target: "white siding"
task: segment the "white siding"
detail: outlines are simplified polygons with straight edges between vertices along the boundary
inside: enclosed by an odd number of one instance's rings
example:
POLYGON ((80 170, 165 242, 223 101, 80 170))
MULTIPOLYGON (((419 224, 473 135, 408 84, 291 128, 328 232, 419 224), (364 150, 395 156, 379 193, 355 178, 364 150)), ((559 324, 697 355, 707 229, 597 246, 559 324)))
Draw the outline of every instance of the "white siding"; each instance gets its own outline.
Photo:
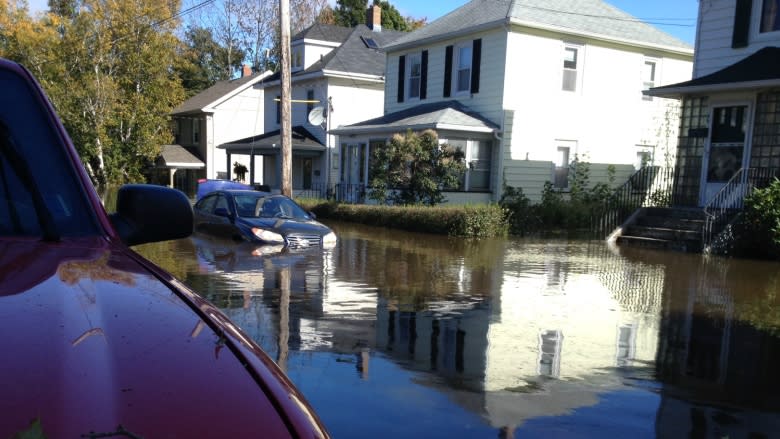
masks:
POLYGON ((657 145, 676 139, 676 132, 663 134, 671 139, 659 139, 658 125, 667 115, 664 100, 657 98, 651 101, 642 100, 642 71, 646 58, 656 61, 656 86, 690 80, 691 60, 667 57, 663 54, 616 46, 607 46, 587 41, 569 41, 549 35, 532 35, 513 32, 509 36, 507 62, 505 106, 513 116, 507 127, 513 131, 511 135, 505 134, 507 151, 506 158, 510 160, 527 160, 554 161, 559 141, 566 141, 577 146, 571 153, 571 159, 576 154, 592 163, 633 164, 636 158, 636 145, 644 144, 657 145), (579 44, 580 81, 576 92, 562 91, 563 51, 565 43, 579 44))
MULTIPOLYGON (((450 40, 433 45, 402 52, 393 52, 388 54, 386 72, 385 113, 391 113, 421 104, 437 102, 444 100, 457 100, 495 123, 499 125, 502 119, 503 71, 501 67, 505 64, 506 44, 506 34, 502 29, 490 32, 473 34, 465 38, 450 40), (443 93, 446 46, 462 43, 469 43, 478 38, 482 39, 479 93, 471 95, 453 95, 447 98, 443 97, 443 93), (422 52, 423 49, 428 51, 427 100, 410 100, 405 98, 403 103, 397 103, 398 72, 399 56, 422 52)), ((408 80, 405 80, 405 87, 408 88, 408 80)))
POLYGON ((780 45, 780 32, 759 34, 759 26, 763 0, 754 0, 752 7, 752 19, 750 24, 749 41, 747 47, 735 49, 731 47, 735 14, 736 0, 711 0, 699 2, 699 25, 695 59, 694 77, 700 77, 714 72, 737 62, 763 47, 780 45))
MULTIPOLYGON (((206 121, 206 129, 201 128, 201 133, 208 133, 207 159, 208 167, 208 178, 216 178, 217 172, 223 172, 227 170, 227 162, 225 150, 215 148, 224 143, 249 137, 263 131, 263 89, 255 87, 251 87, 217 105, 211 118, 206 121)), ((243 163, 249 168, 248 157, 243 163)))

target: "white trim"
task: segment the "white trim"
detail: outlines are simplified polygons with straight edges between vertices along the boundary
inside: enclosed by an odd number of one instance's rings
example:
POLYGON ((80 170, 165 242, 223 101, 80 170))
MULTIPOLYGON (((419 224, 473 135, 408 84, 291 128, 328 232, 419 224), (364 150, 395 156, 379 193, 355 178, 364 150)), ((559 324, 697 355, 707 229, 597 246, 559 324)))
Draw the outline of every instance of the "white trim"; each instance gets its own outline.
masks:
POLYGON ((406 54, 406 59, 404 71, 404 79, 406 83, 404 92, 405 96, 404 97, 406 101, 419 101, 422 93, 422 51, 418 52, 414 52, 406 54), (417 96, 411 96, 412 89, 412 68, 414 59, 418 61, 420 69, 418 78, 417 96))
POLYGON ((193 169, 198 168, 202 168, 206 167, 204 163, 192 163, 180 162, 182 163, 177 162, 173 162, 171 163, 165 163, 166 168, 167 167, 174 168, 191 168, 193 169))
POLYGON ((356 135, 382 133, 395 133, 402 129, 403 131, 410 130, 423 130, 428 129, 478 133, 498 133, 497 129, 485 127, 475 127, 459 125, 441 124, 419 124, 417 125, 407 125, 395 127, 386 125, 375 125, 363 127, 347 128, 338 128, 330 130, 329 134, 342 136, 345 135, 356 135))
POLYGON ((340 42, 333 42, 321 40, 305 38, 303 39, 299 39, 295 40, 296 44, 297 42, 301 41, 305 44, 310 44, 331 47, 336 48, 344 44, 340 42))
POLYGON ((607 36, 600 34, 590 32, 586 32, 567 28, 549 25, 526 21, 513 18, 509 20, 510 24, 528 28, 544 30, 570 35, 584 37, 596 40, 621 44, 639 48, 650 48, 680 55, 694 56, 694 48, 687 49, 679 47, 641 42, 623 38, 607 36))
POLYGON ((451 87, 451 96, 466 96, 471 94, 471 79, 473 74, 472 70, 473 62, 473 40, 469 41, 463 41, 453 45, 453 55, 452 66, 445 66, 445 68, 450 68, 452 76, 451 87), (460 49, 468 49, 470 56, 468 68, 469 72, 469 76, 466 89, 462 90, 458 90, 460 59, 460 49))
POLYGON ((705 144, 702 158, 700 180, 699 203, 702 207, 711 200, 704 198, 707 194, 707 177, 712 145, 712 138, 714 119, 714 110, 717 108, 723 108, 743 106, 747 106, 745 114, 746 120, 745 138, 743 144, 742 168, 747 163, 749 163, 752 146, 752 138, 753 128, 755 121, 755 104, 754 100, 742 99, 736 99, 730 100, 727 99, 723 100, 714 100, 708 104, 708 117, 709 121, 708 130, 708 135, 705 144))
POLYGON ((780 86, 780 78, 775 79, 743 82, 727 83, 711 84, 695 86, 685 86, 665 88, 660 90, 653 89, 645 91, 646 94, 659 97, 678 97, 681 95, 685 95, 714 92, 744 91, 754 89, 774 87, 780 86))

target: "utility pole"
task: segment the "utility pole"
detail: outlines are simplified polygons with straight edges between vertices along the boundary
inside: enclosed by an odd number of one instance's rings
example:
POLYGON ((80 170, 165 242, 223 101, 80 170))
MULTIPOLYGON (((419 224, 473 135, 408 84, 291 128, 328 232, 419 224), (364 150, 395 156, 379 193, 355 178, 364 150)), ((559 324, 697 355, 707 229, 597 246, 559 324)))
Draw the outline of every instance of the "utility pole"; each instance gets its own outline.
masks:
POLYGON ((281 190, 282 194, 291 197, 292 193, 291 175, 292 169, 291 99, 290 46, 290 9, 289 0, 280 0, 279 7, 280 7, 281 45, 281 94, 280 98, 281 112, 281 129, 280 133, 282 148, 282 185, 281 190))

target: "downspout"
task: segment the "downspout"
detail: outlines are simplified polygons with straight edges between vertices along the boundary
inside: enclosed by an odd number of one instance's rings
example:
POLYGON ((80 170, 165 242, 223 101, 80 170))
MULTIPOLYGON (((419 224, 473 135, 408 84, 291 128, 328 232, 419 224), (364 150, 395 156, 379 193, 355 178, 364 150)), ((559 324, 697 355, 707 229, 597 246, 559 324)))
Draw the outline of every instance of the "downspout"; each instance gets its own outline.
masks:
MULTIPOLYGON (((494 138, 499 142, 500 147, 496 149, 499 151, 498 158, 498 163, 496 168, 497 172, 494 178, 494 183, 496 188, 493 192, 493 201, 499 201, 501 194, 498 192, 503 189, 503 182, 504 170, 503 165, 505 152, 504 151, 504 138, 500 136, 498 130, 494 130, 493 133, 494 138)), ((502 118, 500 132, 503 133, 506 114, 506 110, 502 110, 502 118)))

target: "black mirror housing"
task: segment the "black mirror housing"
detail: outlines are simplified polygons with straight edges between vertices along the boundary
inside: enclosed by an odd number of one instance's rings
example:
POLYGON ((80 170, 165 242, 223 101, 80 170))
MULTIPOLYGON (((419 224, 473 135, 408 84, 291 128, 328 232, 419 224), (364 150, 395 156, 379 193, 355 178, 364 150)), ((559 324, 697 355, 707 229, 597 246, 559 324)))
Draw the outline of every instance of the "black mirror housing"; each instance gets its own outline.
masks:
POLYGON ((185 238, 192 234, 193 226, 193 212, 189 199, 180 191, 166 187, 160 186, 140 184, 123 185, 119 191, 117 201, 117 212, 110 215, 110 219, 121 239, 126 245, 131 246, 146 243, 185 238))

